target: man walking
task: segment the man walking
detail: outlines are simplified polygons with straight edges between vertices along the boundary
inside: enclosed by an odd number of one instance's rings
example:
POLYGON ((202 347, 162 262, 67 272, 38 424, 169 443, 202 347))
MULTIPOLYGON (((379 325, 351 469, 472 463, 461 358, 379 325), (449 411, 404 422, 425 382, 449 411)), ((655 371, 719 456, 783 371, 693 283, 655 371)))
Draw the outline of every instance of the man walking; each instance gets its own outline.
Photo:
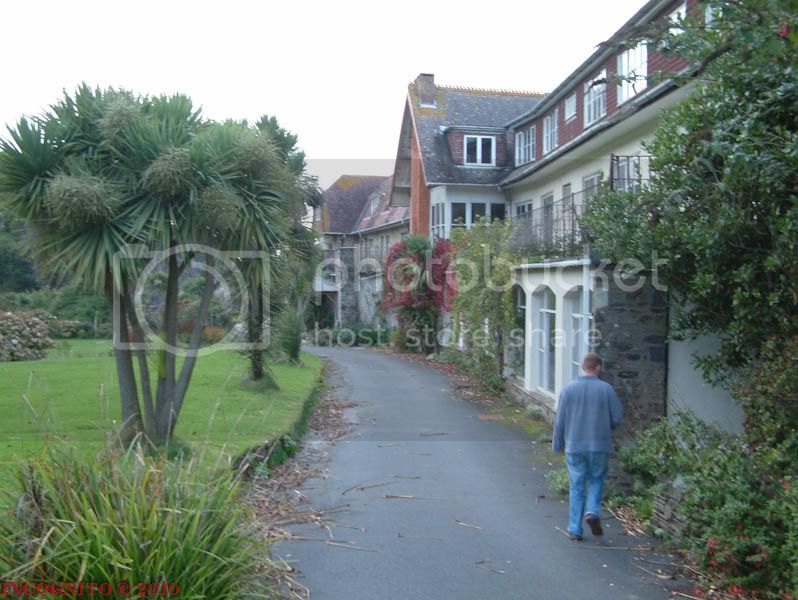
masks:
POLYGON ((623 415, 623 409, 613 387, 598 378, 603 368, 603 361, 599 355, 591 352, 584 356, 582 366, 584 374, 566 386, 561 392, 555 422, 552 445, 553 452, 564 452, 569 473, 570 491, 568 536, 573 540, 582 540, 582 523, 583 515, 594 536, 601 536, 603 532, 600 521, 600 507, 605 479, 608 469, 609 455, 612 449, 611 430, 620 425, 623 415))

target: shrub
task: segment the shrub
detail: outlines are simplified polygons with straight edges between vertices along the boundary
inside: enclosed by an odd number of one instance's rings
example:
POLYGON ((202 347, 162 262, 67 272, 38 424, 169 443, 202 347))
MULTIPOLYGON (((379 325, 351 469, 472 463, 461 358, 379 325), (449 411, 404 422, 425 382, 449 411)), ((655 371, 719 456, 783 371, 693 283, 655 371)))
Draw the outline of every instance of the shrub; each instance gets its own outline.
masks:
POLYGON ((637 436, 635 448, 622 450, 618 458, 634 478, 635 503, 639 513, 650 512, 651 500, 661 488, 678 480, 682 496, 680 509, 687 522, 682 538, 693 556, 706 568, 720 574, 726 583, 764 591, 780 598, 785 591, 795 593, 798 577, 795 549, 798 538, 798 498, 793 483, 798 472, 798 435, 794 432, 785 436, 782 442, 773 446, 749 446, 743 438, 720 432, 692 416, 683 413, 673 421, 663 419, 637 436))
POLYGON ((6 312, 0 314, 0 362, 7 361, 16 361, 42 359, 46 356, 45 350, 54 346, 49 336, 48 326, 46 320, 36 313, 16 313, 6 312))
POLYGON ((178 584, 180 597, 233 599, 249 596, 258 557, 264 552, 242 528, 242 504, 237 501, 237 484, 227 475, 211 478, 201 478, 191 462, 146 459, 140 450, 120 456, 109 451, 93 460, 80 459, 74 452, 50 450, 44 459, 21 464, 12 502, 17 506, 0 519, 0 575, 19 582, 56 581, 79 581, 178 584))
POLYGON ((289 361, 296 364, 300 363, 300 355, 302 340, 302 336, 304 333, 304 316, 302 312, 287 307, 280 315, 277 328, 278 340, 280 347, 287 357, 289 361))
POLYGON ((740 403, 746 413, 746 432, 748 441, 754 444, 775 445, 781 443, 789 433, 798 430, 798 379, 795 372, 798 365, 798 335, 787 339, 773 338, 766 342, 761 352, 762 358, 741 380, 734 388, 735 397, 740 403))

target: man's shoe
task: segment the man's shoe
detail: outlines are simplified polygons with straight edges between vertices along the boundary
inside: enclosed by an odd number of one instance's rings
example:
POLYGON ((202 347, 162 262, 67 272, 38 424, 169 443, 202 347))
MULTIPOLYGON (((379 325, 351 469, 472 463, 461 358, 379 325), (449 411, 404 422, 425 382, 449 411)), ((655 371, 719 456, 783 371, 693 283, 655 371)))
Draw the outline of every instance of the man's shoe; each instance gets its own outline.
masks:
POLYGON ((603 536, 603 529, 602 529, 599 517, 589 512, 586 516, 586 521, 591 530, 591 533, 595 536, 603 536))
POLYGON ((582 535, 576 534, 568 530, 567 534, 570 540, 575 541, 582 541, 583 538, 582 535))

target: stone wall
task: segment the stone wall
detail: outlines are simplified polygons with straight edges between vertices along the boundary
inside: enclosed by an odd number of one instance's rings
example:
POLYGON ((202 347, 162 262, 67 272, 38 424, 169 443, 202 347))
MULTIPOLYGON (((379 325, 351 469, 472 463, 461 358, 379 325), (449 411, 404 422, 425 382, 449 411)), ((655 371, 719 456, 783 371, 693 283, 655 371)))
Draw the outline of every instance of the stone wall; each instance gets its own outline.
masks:
POLYGON ((379 309, 379 305, 382 299, 382 282, 379 274, 358 274, 358 306, 359 322, 366 325, 376 325, 380 322, 382 316, 379 309))
MULTIPOLYGON (((633 281, 617 281, 613 275, 596 282, 594 297, 594 326, 598 333, 596 350, 604 357, 603 379, 613 386, 624 408, 624 420, 613 436, 616 448, 631 446, 635 434, 645 429, 657 419, 666 415, 667 375, 667 294, 653 287, 647 275, 644 285, 635 286, 633 281)), ((629 489, 631 481, 617 460, 611 460, 607 486, 621 492, 629 489)))
POLYGON ((338 271, 337 275, 338 289, 338 301, 340 305, 340 313, 339 311, 340 322, 337 324, 342 327, 351 327, 359 321, 358 306, 358 298, 357 283, 358 273, 355 266, 355 249, 351 247, 347 248, 341 248, 336 250, 336 257, 338 260, 338 271))
POLYGON ((623 405, 625 413, 624 422, 616 433, 616 443, 624 445, 630 441, 634 434, 648 427, 652 422, 666 414, 667 300, 666 292, 654 288, 648 275, 638 274, 633 280, 619 281, 611 276, 595 288, 594 324, 598 334, 599 345, 597 349, 605 360, 603 378, 614 387, 623 405))

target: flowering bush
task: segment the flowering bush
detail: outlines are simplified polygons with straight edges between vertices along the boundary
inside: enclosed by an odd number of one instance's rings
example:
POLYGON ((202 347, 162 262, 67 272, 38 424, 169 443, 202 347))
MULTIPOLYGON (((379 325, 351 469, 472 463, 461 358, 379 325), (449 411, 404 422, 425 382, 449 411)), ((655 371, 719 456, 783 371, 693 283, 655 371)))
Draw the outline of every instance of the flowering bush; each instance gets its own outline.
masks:
POLYGON ((413 236, 392 246, 386 261, 385 291, 381 307, 384 312, 395 310, 399 323, 399 334, 403 339, 400 344, 408 349, 425 353, 434 350, 437 346, 438 322, 441 312, 450 310, 455 291, 453 280, 449 275, 452 247, 448 240, 438 239, 432 247, 425 236, 413 236))
POLYGON ((42 316, 35 313, 17 313, 5 312, 0 314, 0 362, 11 361, 33 360, 44 358, 46 349, 54 346, 49 336, 48 324, 42 316))

